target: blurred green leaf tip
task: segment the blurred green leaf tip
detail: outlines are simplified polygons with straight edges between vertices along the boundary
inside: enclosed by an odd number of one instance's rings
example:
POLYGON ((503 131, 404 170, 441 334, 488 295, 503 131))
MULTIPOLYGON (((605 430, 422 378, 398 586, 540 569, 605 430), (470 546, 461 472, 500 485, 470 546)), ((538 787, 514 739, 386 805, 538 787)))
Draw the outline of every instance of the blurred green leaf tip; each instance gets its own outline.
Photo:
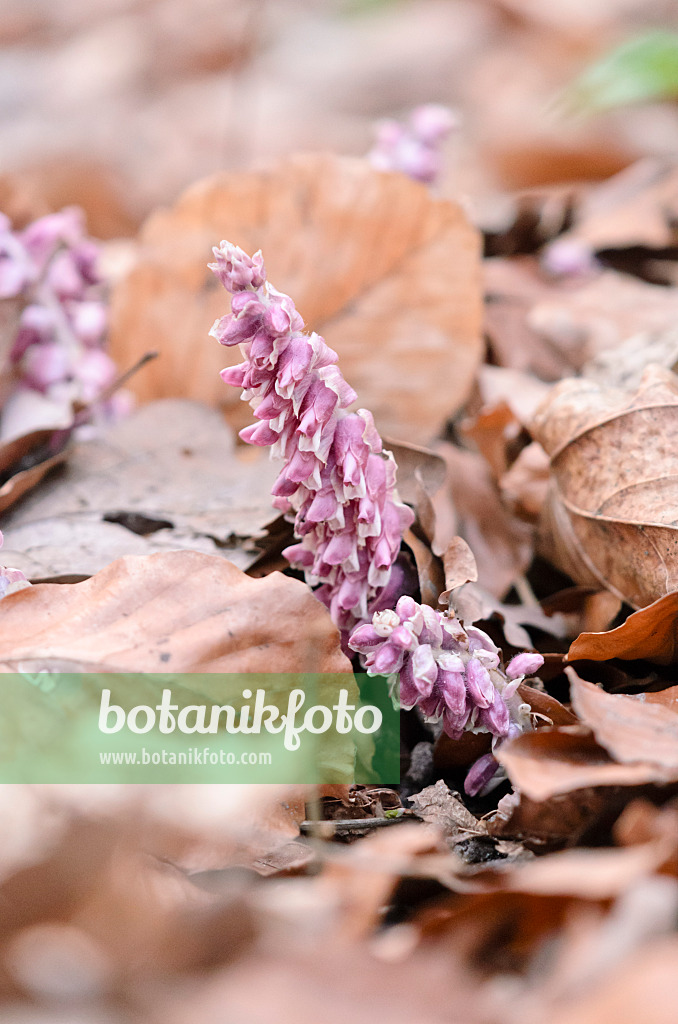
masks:
POLYGON ((570 113, 593 113, 649 100, 678 98, 678 32, 652 31, 635 37, 605 55, 588 68, 564 93, 560 105, 570 113))

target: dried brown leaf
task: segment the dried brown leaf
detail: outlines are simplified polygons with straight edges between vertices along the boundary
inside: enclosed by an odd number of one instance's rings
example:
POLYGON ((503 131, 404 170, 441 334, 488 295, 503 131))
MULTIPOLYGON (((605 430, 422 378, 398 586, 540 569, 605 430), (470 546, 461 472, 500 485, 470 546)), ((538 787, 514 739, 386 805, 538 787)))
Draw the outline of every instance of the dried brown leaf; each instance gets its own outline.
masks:
POLYGON ((650 875, 663 864, 670 852, 671 843, 665 840, 619 849, 585 849, 565 851, 511 866, 495 879, 497 887, 509 892, 522 892, 544 895, 564 895, 593 900, 613 899, 627 890, 634 882, 650 875))
POLYGON ((648 703, 645 694, 631 695, 610 694, 591 683, 579 678, 572 668, 567 668, 573 706, 578 716, 593 732, 597 740, 618 763, 626 765, 651 764, 658 770, 658 777, 664 776, 667 781, 678 779, 678 714, 674 706, 656 701, 648 703))
POLYGON ((582 586, 572 586, 559 591, 542 601, 542 607, 550 614, 559 613, 568 624, 567 636, 574 638, 585 632, 603 632, 617 616, 621 608, 621 603, 617 597, 608 591, 582 586))
POLYGON ((606 802, 603 790, 581 789, 569 793, 559 794, 542 801, 533 800, 523 792, 509 794, 500 800, 496 814, 488 821, 488 833, 495 838, 508 837, 513 840, 523 842, 531 849, 540 853, 550 849, 559 849, 576 845, 594 820, 604 811, 606 802))
POLYGON ((519 517, 530 523, 536 523, 547 499, 550 478, 549 459, 540 444, 533 442, 522 450, 510 468, 498 482, 503 503, 519 517))
POLYGON ((466 837, 470 834, 486 833, 486 826, 473 815, 443 781, 439 780, 436 784, 428 787, 409 798, 416 815, 428 823, 438 826, 446 837, 466 837))
POLYGON ((490 467, 495 479, 499 479, 508 469, 509 461, 508 450, 511 443, 515 441, 520 432, 521 427, 512 410, 506 401, 502 400, 494 404, 483 406, 476 416, 462 424, 462 429, 465 436, 471 439, 490 467))
POLYGON ((583 241, 595 250, 628 248, 638 246, 659 249, 671 247, 677 243, 676 225, 678 218, 678 168, 664 161, 648 159, 637 162, 611 178, 589 189, 583 196, 578 206, 573 229, 562 237, 583 241))
POLYGON ((674 592, 631 614, 618 628, 605 632, 582 632, 570 647, 567 657, 571 662, 580 659, 603 661, 613 658, 619 658, 628 660, 646 659, 665 666, 678 661, 678 593, 674 592))
POLYGON ((532 256, 510 259, 489 259, 484 263, 485 285, 487 294, 486 327, 496 362, 508 368, 536 373, 542 380, 555 381, 585 367, 592 361, 609 359, 614 370, 614 352, 637 336, 638 348, 674 346, 678 301, 675 289, 654 284, 611 270, 604 270, 589 281, 555 283, 548 280, 532 256))
POLYGON ((576 724, 577 720, 575 715, 555 698, 548 693, 523 683, 517 688, 523 700, 530 705, 532 712, 537 714, 555 726, 576 724))
POLYGON ((448 443, 441 443, 435 447, 446 461, 448 468, 448 485, 459 520, 458 532, 467 543, 476 559, 479 584, 496 597, 502 599, 518 576, 522 575, 530 563, 532 555, 532 529, 512 515, 503 505, 486 461, 480 454, 464 450, 448 443))
POLYGON ((409 528, 403 535, 404 542, 411 550, 415 560, 422 602, 436 609, 438 608, 439 596, 445 587, 445 581, 442 563, 432 552, 429 546, 417 537, 409 528))
POLYGON ((667 781, 666 774, 656 765, 645 762, 618 764, 595 739, 589 730, 581 726, 565 726, 528 733, 499 747, 496 757, 505 768, 513 785, 532 800, 539 802, 561 795, 594 787, 635 787, 647 784, 667 781))
POLYGON ((426 442, 465 401, 481 358, 478 236, 456 204, 433 199, 425 189, 402 176, 381 174, 362 161, 323 155, 293 157, 269 171, 216 176, 196 184, 171 209, 157 211, 144 226, 138 263, 112 297, 112 353, 121 365, 131 365, 145 351, 159 349, 163 358, 134 385, 143 399, 174 395, 198 398, 224 407, 230 413, 241 409, 238 390, 224 387, 217 371, 240 360, 237 350, 222 348, 206 335, 215 319, 228 310, 228 297, 206 267, 212 247, 225 237, 251 252, 262 248, 270 279, 278 289, 291 294, 309 328, 319 332, 339 354, 342 371, 383 432, 426 442))
POLYGON ((384 446, 394 455, 398 468, 397 485, 400 498, 407 503, 415 504, 421 486, 429 496, 435 495, 444 484, 447 472, 445 460, 432 449, 400 440, 384 437, 384 446))
POLYGON ((76 584, 38 584, 6 597, 0 626, 0 663, 6 670, 23 663, 69 662, 128 672, 349 672, 349 662, 341 652, 338 633, 325 609, 302 582, 275 573, 254 581, 223 558, 187 551, 121 558, 90 579, 76 584))
POLYGON ((439 555, 456 520, 456 514, 444 485, 447 473, 446 465, 441 456, 428 448, 384 437, 384 445, 393 455, 397 464, 397 487, 400 498, 414 507, 419 526, 426 537, 434 554, 439 555))
POLYGON ((441 603, 448 600, 450 592, 469 582, 476 582, 478 578, 477 566, 473 553, 466 542, 460 537, 454 537, 442 554, 446 591, 441 594, 439 599, 441 603))
POLYGON ((601 585, 638 609, 678 588, 678 534, 675 523, 675 498, 678 469, 675 440, 678 417, 678 378, 662 368, 648 368, 637 393, 633 395, 580 380, 567 380, 556 387, 549 401, 542 406, 534 422, 534 434, 551 457, 552 489, 549 512, 554 545, 550 558, 583 585, 601 585))
POLYGON ((0 514, 11 507, 41 481, 51 469, 65 460, 67 456, 67 442, 60 444, 56 451, 49 444, 54 433, 50 430, 37 430, 0 444, 0 475, 5 479, 0 489, 0 514))
POLYGON ((240 568, 247 568, 257 555, 256 540, 262 536, 265 524, 273 518, 269 492, 278 469, 259 453, 251 452, 252 458, 239 458, 231 431, 217 412, 194 402, 174 399, 147 404, 97 438, 75 443, 65 470, 49 487, 35 492, 3 521, 5 560, 34 579, 73 575, 92 575, 118 557, 185 548, 211 554, 224 554, 240 568))

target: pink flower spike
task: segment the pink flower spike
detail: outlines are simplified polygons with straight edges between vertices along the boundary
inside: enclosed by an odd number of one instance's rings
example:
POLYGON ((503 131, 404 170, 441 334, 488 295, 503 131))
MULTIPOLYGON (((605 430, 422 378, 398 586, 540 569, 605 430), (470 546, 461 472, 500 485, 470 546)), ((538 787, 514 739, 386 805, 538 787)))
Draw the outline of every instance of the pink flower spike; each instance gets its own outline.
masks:
POLYGON ((399 171, 418 181, 432 185, 439 176, 442 167, 441 148, 442 144, 451 131, 459 125, 459 118, 448 108, 438 104, 427 104, 414 109, 404 125, 392 120, 378 122, 375 143, 366 158, 380 171, 399 171))
MULTIPOLYGON (((259 422, 239 434, 246 442, 271 447, 273 456, 284 459, 284 466, 272 490, 275 506, 294 519, 295 536, 304 542, 286 549, 291 563, 304 571, 309 585, 321 585, 315 594, 327 605, 338 626, 346 632, 367 619, 388 591, 397 558, 403 530, 413 522, 413 513, 396 498, 394 460, 382 451, 382 443, 369 412, 349 413, 347 409, 357 396, 336 367, 337 355, 317 334, 301 334, 304 325, 292 299, 268 284, 261 254, 252 257, 226 241, 216 248, 212 269, 232 295, 231 311, 215 323, 210 334, 228 347, 239 343, 246 362, 222 372, 224 381, 243 388, 259 422)), ((390 665, 394 655, 383 655, 382 660, 390 665)))
POLYGON ((73 427, 84 428, 86 422, 110 420, 120 415, 126 404, 122 394, 114 400, 108 392, 117 375, 117 368, 105 350, 108 313, 102 279, 98 269, 99 246, 85 236, 84 214, 74 207, 39 218, 20 231, 14 232, 7 218, 0 219, 0 298, 16 297, 19 320, 9 337, 12 374, 3 407, 3 437, 20 428, 31 402, 36 409, 42 395, 43 418, 49 405, 60 410, 58 418, 72 414, 73 427))
POLYGON ((459 128, 460 124, 459 117, 449 108, 441 104, 425 104, 414 109, 410 117, 410 124, 413 132, 423 143, 433 146, 437 145, 454 130, 459 128))
POLYGON ((349 639, 349 647, 365 657, 365 667, 370 675, 379 656, 380 645, 399 646, 404 654, 401 663, 394 671, 400 674, 392 692, 399 692, 402 705, 408 709, 417 707, 428 720, 441 721, 445 734, 457 740, 466 731, 491 733, 494 747, 500 742, 518 735, 532 727, 530 710, 518 691, 520 676, 513 681, 501 667, 498 650, 486 634, 470 626, 467 633, 457 619, 418 603, 410 596, 401 596, 395 610, 384 610, 373 615, 373 632, 367 633, 367 626, 356 630, 349 639))
POLYGON ((265 283, 266 276, 262 253, 259 251, 250 257, 240 248, 222 240, 220 247, 214 247, 215 263, 208 264, 209 269, 213 270, 227 290, 233 293, 247 289, 258 289, 265 283))

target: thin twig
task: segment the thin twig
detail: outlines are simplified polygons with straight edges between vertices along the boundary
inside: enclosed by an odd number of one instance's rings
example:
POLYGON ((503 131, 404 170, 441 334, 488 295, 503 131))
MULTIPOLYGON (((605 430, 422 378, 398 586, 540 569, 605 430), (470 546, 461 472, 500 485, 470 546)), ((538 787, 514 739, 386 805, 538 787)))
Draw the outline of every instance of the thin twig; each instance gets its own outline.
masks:
POLYGON ((397 817, 382 817, 376 818, 333 820, 307 820, 300 823, 300 830, 302 834, 317 834, 321 832, 325 834, 342 834, 358 830, 372 830, 377 828, 390 826, 409 819, 405 814, 397 817))

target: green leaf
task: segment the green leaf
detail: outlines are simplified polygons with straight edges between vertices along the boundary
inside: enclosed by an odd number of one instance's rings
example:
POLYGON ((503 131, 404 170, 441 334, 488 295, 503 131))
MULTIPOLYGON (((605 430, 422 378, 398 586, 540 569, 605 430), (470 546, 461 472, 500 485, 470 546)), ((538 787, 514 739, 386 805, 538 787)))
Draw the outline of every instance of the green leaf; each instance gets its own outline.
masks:
POLYGON ((663 31, 653 31, 630 40, 606 55, 583 73, 566 92, 563 98, 566 106, 573 111, 590 113, 649 100, 674 98, 678 96, 678 33, 663 31))

